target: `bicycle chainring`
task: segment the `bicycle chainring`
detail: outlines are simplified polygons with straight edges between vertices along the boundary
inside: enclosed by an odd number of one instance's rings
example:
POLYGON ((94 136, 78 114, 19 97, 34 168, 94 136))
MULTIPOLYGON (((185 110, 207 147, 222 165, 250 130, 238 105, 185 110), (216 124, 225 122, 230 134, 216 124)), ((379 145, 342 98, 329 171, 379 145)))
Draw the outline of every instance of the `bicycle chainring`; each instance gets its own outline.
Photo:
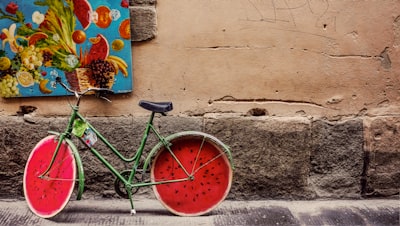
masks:
MULTIPOLYGON (((116 178, 114 182, 114 188, 117 194, 121 197, 127 199, 129 199, 129 197, 125 184, 118 178, 116 178)), ((124 178, 128 180, 131 172, 130 170, 126 170, 126 171, 121 172, 121 174, 124 178)), ((138 192, 139 188, 140 187, 134 187, 131 189, 131 193, 132 195, 138 192)), ((134 181, 140 181, 138 177, 135 174, 135 178, 134 181)))

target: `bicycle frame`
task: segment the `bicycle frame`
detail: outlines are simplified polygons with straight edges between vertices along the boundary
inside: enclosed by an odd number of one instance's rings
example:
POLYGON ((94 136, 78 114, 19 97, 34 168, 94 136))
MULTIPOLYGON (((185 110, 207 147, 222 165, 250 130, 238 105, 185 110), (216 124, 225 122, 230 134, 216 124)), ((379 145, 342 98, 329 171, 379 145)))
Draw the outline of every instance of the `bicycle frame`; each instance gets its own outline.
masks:
MULTIPOLYGON (((86 120, 86 118, 79 113, 79 98, 77 104, 74 106, 71 105, 72 111, 66 129, 63 133, 59 134, 52 132, 51 133, 59 135, 58 144, 48 168, 39 177, 44 177, 51 169, 58 152, 59 148, 64 140, 69 140, 73 135, 72 131, 74 126, 74 122, 78 119, 84 121, 88 127, 96 134, 97 138, 103 142, 120 160, 127 163, 134 162, 128 179, 125 178, 110 162, 105 159, 101 153, 92 146, 92 147, 87 146, 89 149, 102 163, 106 167, 120 180, 125 184, 128 195, 133 208, 133 206, 131 197, 132 195, 131 189, 137 187, 151 186, 153 185, 187 181, 193 179, 193 176, 186 172, 187 178, 178 179, 153 182, 141 182, 133 183, 136 174, 141 161, 140 161, 149 135, 151 132, 155 134, 159 142, 165 147, 170 150, 169 147, 169 143, 159 132, 154 126, 153 123, 155 112, 151 112, 149 120, 147 121, 140 145, 136 151, 134 156, 130 158, 124 156, 92 125, 86 120)), ((78 152, 74 150, 74 154, 77 160, 80 182, 79 190, 77 199, 80 199, 83 189, 84 177, 82 164, 78 152)), ((181 167, 182 165, 178 159, 173 155, 174 158, 181 167)), ((152 155, 149 155, 145 162, 148 162, 152 155)), ((68 142, 69 146, 73 146, 73 142, 68 142)), ((147 170, 144 168, 142 174, 147 170)), ((74 146, 73 149, 77 149, 74 146)))
POLYGON ((150 117, 147 122, 138 148, 131 158, 124 155, 105 138, 79 111, 80 100, 86 93, 91 91, 99 97, 111 102, 106 97, 102 97, 103 92, 110 92, 105 88, 93 88, 80 92, 70 89, 59 77, 55 80, 69 92, 75 94, 76 104, 69 104, 72 110, 65 130, 60 133, 49 131, 52 135, 42 139, 32 151, 25 168, 24 179, 24 193, 27 198, 29 206, 33 212, 42 217, 51 217, 60 212, 71 196, 74 183, 69 183, 74 180, 79 182, 77 199, 80 199, 84 189, 84 178, 83 165, 77 148, 70 138, 74 136, 83 142, 90 151, 116 178, 114 185, 117 194, 130 200, 132 214, 136 214, 132 197, 139 187, 152 186, 157 198, 170 212, 183 216, 196 216, 208 212, 226 198, 232 184, 233 168, 232 156, 229 147, 213 136, 203 132, 193 131, 183 131, 163 137, 153 124, 155 114, 159 113, 163 115, 167 112, 172 110, 172 102, 162 102, 140 101, 138 105, 151 112, 150 117), (96 141, 100 141, 115 155, 123 162, 132 164, 132 169, 118 171, 100 152, 98 146, 93 146, 96 141), (142 155, 150 133, 154 134, 158 142, 148 153, 146 158, 142 161, 142 155), (65 184, 68 191, 64 199, 54 196, 63 188, 61 183, 53 183, 52 180, 69 181, 65 184), (169 183, 175 183, 179 188, 188 191, 177 200, 173 198, 180 189, 169 189, 169 186, 160 186, 169 183), (62 167, 61 173, 72 169, 74 175, 70 180, 56 173, 57 167, 62 167), (205 200, 206 209, 203 205, 199 206, 195 201, 201 196, 205 196, 214 198, 205 200), (50 201, 57 204, 51 211, 46 209, 46 198, 51 196, 50 201), (65 149, 68 153, 68 157, 59 156, 65 149), (75 159, 73 166, 64 160, 75 159), (43 170, 43 162, 47 162, 51 157, 50 162, 43 170), (144 178, 150 165, 151 169, 148 177, 144 178), (200 194, 195 187, 204 189, 200 194), (141 180, 136 176, 138 172, 142 175, 141 180), (78 177, 76 179, 76 171, 73 167, 77 167, 78 177))

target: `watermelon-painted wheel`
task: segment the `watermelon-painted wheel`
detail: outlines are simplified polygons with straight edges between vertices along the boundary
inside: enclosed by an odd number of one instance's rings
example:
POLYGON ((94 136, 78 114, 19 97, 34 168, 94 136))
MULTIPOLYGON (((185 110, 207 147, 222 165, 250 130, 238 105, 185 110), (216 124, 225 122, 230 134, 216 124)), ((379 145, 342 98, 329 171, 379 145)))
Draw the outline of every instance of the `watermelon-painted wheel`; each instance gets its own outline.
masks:
POLYGON ((52 135, 41 140, 32 151, 26 164, 23 179, 23 184, 24 194, 28 205, 32 212, 37 215, 44 218, 49 218, 54 216, 60 212, 67 204, 72 194, 76 177, 76 168, 74 155, 70 147, 64 141, 61 145, 52 166, 47 174, 40 177, 47 169, 52 159, 58 143, 56 136, 52 135))
POLYGON ((200 133, 186 134, 172 139, 170 149, 173 153, 172 155, 167 148, 160 149, 153 162, 151 169, 151 178, 152 182, 167 182, 166 183, 154 185, 153 189, 158 200, 171 212, 177 215, 184 216, 193 216, 204 215, 212 210, 225 199, 230 189, 232 181, 232 169, 228 158, 225 152, 226 148, 222 143, 209 135, 200 133), (186 181, 167 183, 172 180, 179 180, 181 179, 186 181))

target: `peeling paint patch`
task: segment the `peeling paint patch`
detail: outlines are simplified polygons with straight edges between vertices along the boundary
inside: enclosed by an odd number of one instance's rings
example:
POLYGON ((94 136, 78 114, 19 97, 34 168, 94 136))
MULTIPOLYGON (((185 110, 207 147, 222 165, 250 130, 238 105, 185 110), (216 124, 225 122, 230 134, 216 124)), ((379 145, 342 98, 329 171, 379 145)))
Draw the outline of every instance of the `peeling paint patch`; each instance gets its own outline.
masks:
POLYGON ((328 100, 325 102, 328 104, 337 104, 343 101, 343 97, 341 96, 335 96, 333 97, 332 97, 328 100))
POLYGON ((388 52, 389 48, 387 47, 381 52, 380 57, 381 61, 381 65, 383 68, 388 70, 391 69, 391 62, 388 52))
POLYGON ((262 108, 254 108, 250 109, 247 113, 247 115, 254 116, 262 116, 269 115, 268 111, 266 109, 262 108))
POLYGON ((33 106, 23 105, 21 107, 20 105, 19 111, 16 113, 19 115, 23 115, 27 114, 32 113, 37 110, 37 107, 33 106))

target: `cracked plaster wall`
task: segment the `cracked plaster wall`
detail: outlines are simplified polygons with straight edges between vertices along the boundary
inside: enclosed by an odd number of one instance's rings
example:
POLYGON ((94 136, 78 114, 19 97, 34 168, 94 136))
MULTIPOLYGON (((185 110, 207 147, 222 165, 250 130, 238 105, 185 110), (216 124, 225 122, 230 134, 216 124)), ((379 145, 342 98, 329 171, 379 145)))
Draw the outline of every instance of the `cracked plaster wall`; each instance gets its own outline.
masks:
MULTIPOLYGON (((137 105, 138 99, 163 100, 173 100, 175 105, 175 111, 171 114, 200 115, 209 112, 234 112, 243 114, 254 108, 266 109, 269 115, 278 116, 289 116, 304 115, 332 119, 364 115, 391 115, 399 109, 399 69, 398 65, 400 38, 400 3, 394 0, 376 1, 278 1, 234 0, 230 1, 202 0, 191 1, 177 0, 173 1, 131 0, 132 40, 141 42, 133 42, 134 91, 130 94, 113 97, 112 107, 99 110, 99 100, 89 100, 83 109, 89 115, 99 115, 114 116, 144 113, 137 105)), ((20 105, 32 105, 38 108, 37 112, 42 115, 63 115, 68 112, 65 106, 49 107, 60 104, 64 98, 29 98, 25 99, 1 99, 0 115, 14 115, 20 105)))

